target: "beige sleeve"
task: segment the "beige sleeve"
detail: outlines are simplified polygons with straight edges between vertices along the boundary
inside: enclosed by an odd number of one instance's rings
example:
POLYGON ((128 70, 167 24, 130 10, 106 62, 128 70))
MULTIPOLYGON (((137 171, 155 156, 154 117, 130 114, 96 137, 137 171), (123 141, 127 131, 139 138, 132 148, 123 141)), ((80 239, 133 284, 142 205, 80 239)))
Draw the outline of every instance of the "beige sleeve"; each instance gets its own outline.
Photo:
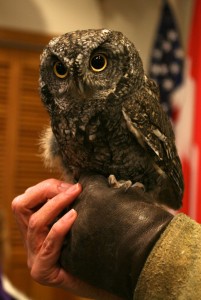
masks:
POLYGON ((195 222, 184 214, 178 214, 171 222, 155 246, 148 258, 142 271, 135 290, 134 296, 133 300, 168 300, 172 299, 177 300, 200 300, 201 298, 201 225, 195 222))

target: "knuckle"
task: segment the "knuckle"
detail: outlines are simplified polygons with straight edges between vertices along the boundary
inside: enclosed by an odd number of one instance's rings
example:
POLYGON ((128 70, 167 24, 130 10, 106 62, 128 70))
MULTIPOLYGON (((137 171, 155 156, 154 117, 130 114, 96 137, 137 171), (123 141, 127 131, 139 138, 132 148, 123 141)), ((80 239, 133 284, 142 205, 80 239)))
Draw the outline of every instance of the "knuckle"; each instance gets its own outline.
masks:
POLYGON ((32 260, 28 255, 27 262, 27 266, 30 271, 31 271, 33 263, 32 264, 32 260))
POLYGON ((60 182, 59 180, 52 178, 48 179, 47 179, 39 183, 34 186, 30 187, 27 190, 26 188, 25 194, 29 194, 30 192, 33 196, 33 194, 40 191, 41 194, 45 194, 44 195, 52 190, 56 189, 55 188, 60 182))
POLYGON ((43 280, 42 280, 40 272, 38 272, 38 269, 34 267, 34 264, 30 269, 30 274, 33 279, 37 282, 42 284, 43 282, 43 280))
POLYGON ((60 225, 57 221, 56 224, 55 222, 51 228, 51 235, 53 238, 59 236, 60 234, 60 225))
POLYGON ((35 264, 33 259, 29 258, 28 257, 27 264, 30 274, 30 276, 37 282, 42 284, 43 283, 42 274, 41 276, 41 271, 35 264))
POLYGON ((58 193, 57 192, 58 186, 59 186, 61 182, 58 180, 53 178, 45 180, 41 183, 40 184, 39 188, 44 197, 54 194, 58 193))
POLYGON ((11 208, 14 214, 15 213, 20 212, 23 208, 23 206, 21 202, 22 201, 19 201, 22 196, 16 196, 18 197, 14 198, 11 204, 11 208))
POLYGON ((47 257, 52 254, 52 252, 54 249, 55 244, 53 239, 48 239, 49 240, 45 241, 44 240, 43 247, 42 251, 44 257, 45 256, 47 257))
POLYGON ((57 184, 61 182, 56 179, 52 178, 48 179, 43 182, 45 188, 49 188, 48 189, 53 186, 57 185, 59 185, 57 184))
POLYGON ((28 226, 29 230, 30 231, 32 232, 37 230, 35 229, 39 227, 39 225, 38 218, 34 215, 36 214, 34 214, 30 216, 29 222, 28 226))

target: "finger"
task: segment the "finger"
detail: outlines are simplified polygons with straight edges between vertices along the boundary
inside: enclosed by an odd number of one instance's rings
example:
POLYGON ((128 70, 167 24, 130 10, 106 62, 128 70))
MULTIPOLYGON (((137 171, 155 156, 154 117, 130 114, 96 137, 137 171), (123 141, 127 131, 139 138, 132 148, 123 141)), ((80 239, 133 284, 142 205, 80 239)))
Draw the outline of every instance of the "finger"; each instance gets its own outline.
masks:
POLYGON ((12 208, 14 212, 14 214, 16 210, 17 212, 25 209, 32 209, 37 206, 44 203, 47 199, 49 199, 53 197, 59 193, 69 188, 73 184, 63 182, 55 179, 49 179, 44 181, 43 181, 32 187, 27 189, 24 194, 17 197, 13 200, 12 204, 12 208))
POLYGON ((27 230, 26 243, 27 248, 32 256, 38 252, 46 237, 49 231, 49 225, 52 224, 55 219, 65 208, 71 204, 74 199, 78 196, 81 191, 81 187, 80 184, 75 184, 65 192, 61 193, 57 195, 46 203, 36 212, 31 216, 29 222, 27 230))
POLYGON ((60 269, 57 264, 60 254, 61 249, 66 235, 70 229, 75 220, 77 216, 76 210, 72 209, 67 213, 53 225, 44 241, 38 254, 33 260, 29 260, 28 263, 31 269, 31 276, 37 281, 44 284, 50 283, 54 285, 54 284, 58 283, 58 277, 60 269))
POLYGON ((48 258, 51 259, 51 263, 48 262, 48 265, 52 266, 56 265, 55 264, 58 260, 64 240, 64 239, 66 235, 69 231, 72 225, 77 217, 77 212, 73 209, 72 209, 68 212, 53 225, 48 234, 44 242, 40 252, 41 259, 48 258))
POLYGON ((48 197, 49 198, 53 197, 73 185, 71 184, 65 183, 55 179, 48 179, 26 190, 25 193, 15 198, 12 203, 12 209, 16 219, 19 229, 20 230, 22 234, 24 239, 25 239, 28 225, 30 217, 33 213, 33 207, 38 207, 46 202, 48 197))
POLYGON ((76 199, 76 197, 80 194, 81 190, 81 184, 77 183, 65 191, 57 195, 48 201, 36 212, 31 216, 29 221, 28 228, 28 239, 31 239, 31 235, 34 235, 33 236, 37 234, 43 230, 43 228, 48 228, 50 224, 52 224, 56 217, 76 199))

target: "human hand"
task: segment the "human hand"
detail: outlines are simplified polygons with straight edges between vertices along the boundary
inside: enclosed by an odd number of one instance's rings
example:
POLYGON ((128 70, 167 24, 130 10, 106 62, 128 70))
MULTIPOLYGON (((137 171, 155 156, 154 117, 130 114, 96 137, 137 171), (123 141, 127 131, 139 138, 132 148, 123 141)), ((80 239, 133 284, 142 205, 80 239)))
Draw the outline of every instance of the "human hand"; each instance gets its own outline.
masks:
POLYGON ((55 222, 56 218, 64 209, 70 205, 81 192, 81 187, 79 183, 74 185, 62 182, 55 179, 48 179, 26 190, 25 193, 15 198, 12 203, 12 209, 16 219, 26 247, 28 265, 32 278, 41 284, 50 286, 54 286, 62 288, 72 292, 80 296, 88 298, 105 299, 117 300, 118 298, 107 293, 99 289, 97 289, 89 285, 63 270, 58 263, 60 253, 64 238, 70 229, 77 216, 76 210, 72 209, 55 222))
POLYGON ((78 217, 75 222, 71 230, 71 235, 67 235, 63 248, 60 261, 64 269, 92 285, 108 291, 124 299, 133 299, 133 292, 142 269, 149 254, 159 237, 171 220, 173 216, 161 208, 147 201, 147 195, 139 188, 125 190, 120 188, 116 189, 109 187, 107 179, 99 175, 84 175, 80 180, 83 190, 73 205, 78 213, 78 217))

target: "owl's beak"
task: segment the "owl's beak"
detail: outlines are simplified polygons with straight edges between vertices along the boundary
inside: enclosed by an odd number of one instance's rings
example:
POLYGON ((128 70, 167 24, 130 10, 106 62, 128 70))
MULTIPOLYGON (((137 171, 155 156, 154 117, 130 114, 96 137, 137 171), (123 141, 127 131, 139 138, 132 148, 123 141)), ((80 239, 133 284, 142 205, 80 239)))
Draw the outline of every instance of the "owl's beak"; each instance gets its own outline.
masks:
POLYGON ((79 79, 78 81, 78 86, 80 91, 83 96, 84 93, 84 88, 82 83, 79 79))
POLYGON ((73 79, 72 78, 69 82, 68 89, 69 93, 73 95, 82 96, 84 96, 84 87, 81 81, 80 80, 76 81, 73 79))

